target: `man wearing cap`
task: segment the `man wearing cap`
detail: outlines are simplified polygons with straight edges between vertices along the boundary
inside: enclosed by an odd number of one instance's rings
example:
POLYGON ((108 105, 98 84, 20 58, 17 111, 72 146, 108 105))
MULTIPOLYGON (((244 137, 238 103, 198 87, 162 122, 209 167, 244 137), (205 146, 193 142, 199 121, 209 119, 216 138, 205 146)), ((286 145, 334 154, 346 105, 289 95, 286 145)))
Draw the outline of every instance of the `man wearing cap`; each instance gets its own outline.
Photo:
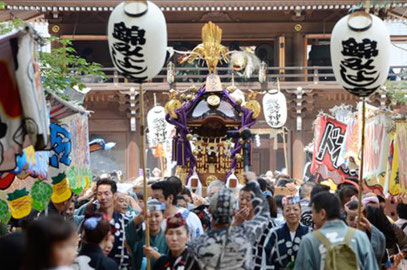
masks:
POLYGON ((267 203, 264 198, 255 198, 259 203, 256 208, 256 212, 254 218, 237 226, 231 226, 232 221, 235 213, 235 200, 232 192, 229 188, 224 187, 213 196, 209 206, 212 217, 212 229, 208 231, 191 242, 190 248, 201 269, 231 269, 235 270, 240 269, 252 269, 254 265, 252 255, 252 249, 254 244, 261 236, 268 223, 270 217, 267 203))
POLYGON ((153 266, 156 260, 168 253, 168 247, 165 240, 164 232, 161 228, 162 223, 164 218, 165 204, 155 199, 150 199, 147 204, 148 211, 143 211, 133 219, 133 222, 130 222, 126 229, 126 240, 132 252, 132 269, 143 269, 143 267, 147 262, 146 256, 149 255, 151 264, 153 266), (145 246, 146 239, 145 238, 145 227, 143 222, 147 222, 149 226, 150 242, 150 247, 145 246))

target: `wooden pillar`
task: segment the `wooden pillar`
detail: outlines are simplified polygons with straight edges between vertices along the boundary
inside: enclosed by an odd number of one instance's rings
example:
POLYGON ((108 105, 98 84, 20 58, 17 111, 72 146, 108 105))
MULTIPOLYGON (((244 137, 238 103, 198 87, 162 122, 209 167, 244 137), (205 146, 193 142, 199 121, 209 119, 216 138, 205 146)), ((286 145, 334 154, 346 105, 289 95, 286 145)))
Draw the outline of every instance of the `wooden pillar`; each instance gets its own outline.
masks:
MULTIPOLYGON (((286 64, 285 59, 286 50, 285 43, 285 36, 280 36, 279 39, 279 68, 280 66, 279 74, 284 74, 286 70, 281 68, 285 68, 286 64)), ((280 80, 282 80, 281 78, 280 80)))
POLYGON ((140 140, 137 131, 133 132, 129 131, 128 134, 127 155, 126 162, 127 174, 128 178, 135 178, 139 176, 140 160, 139 142, 140 140))
POLYGON ((304 141, 303 132, 301 132, 295 131, 294 133, 293 131, 293 136, 292 153, 296 153, 292 155, 292 177, 295 178, 299 179, 303 179, 303 170, 305 162, 304 141))
MULTIPOLYGON (((292 51, 294 58, 294 66, 304 66, 304 57, 305 59, 304 50, 304 35, 300 32, 295 32, 293 38, 293 46, 292 51)), ((301 73, 303 73, 302 70, 301 73)))
MULTIPOLYGON (((308 57, 307 53, 308 47, 308 39, 305 35, 303 38, 304 42, 303 47, 304 45, 303 50, 303 66, 306 67, 308 66, 308 57)), ((304 73, 307 74, 308 74, 308 70, 304 70, 304 73)), ((303 80, 308 81, 308 78, 306 77, 303 78, 305 79, 303 80)))
POLYGON ((274 140, 276 139, 268 139, 269 145, 269 170, 273 171, 273 173, 276 169, 276 151, 273 146, 274 144, 274 140))

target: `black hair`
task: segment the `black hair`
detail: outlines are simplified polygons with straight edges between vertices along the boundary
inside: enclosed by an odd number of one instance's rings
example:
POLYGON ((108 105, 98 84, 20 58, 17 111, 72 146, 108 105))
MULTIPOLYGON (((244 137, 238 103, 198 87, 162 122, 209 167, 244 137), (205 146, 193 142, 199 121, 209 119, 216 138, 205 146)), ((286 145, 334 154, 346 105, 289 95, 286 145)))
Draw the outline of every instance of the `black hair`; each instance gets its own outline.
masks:
POLYGON ((208 206, 204 205, 202 205, 197 207, 190 211, 196 214, 200 220, 204 229, 207 230, 211 228, 211 219, 209 215, 206 211, 207 211, 208 206))
POLYGON ((0 257, 1 265, 2 269, 21 269, 22 262, 21 258, 24 258, 25 248, 26 250, 26 245, 25 236, 23 231, 19 231, 4 235, 4 236, 0 237, 0 257))
POLYGON ((270 215, 272 218, 276 218, 277 216, 278 211, 277 208, 277 204, 276 199, 272 196, 266 196, 266 200, 268 201, 270 211, 270 215))
MULTIPOLYGON (((84 225, 84 235, 83 237, 86 242, 92 244, 99 244, 106 236, 111 230, 111 226, 109 222, 104 219, 100 219, 102 220, 97 221, 97 226, 93 229, 88 228, 84 225)), ((99 218, 95 216, 90 218, 99 218)), ((87 219, 86 218, 85 223, 87 219)))
POLYGON ((181 180, 176 176, 170 176, 172 177, 168 177, 166 181, 170 183, 173 187, 176 193, 177 194, 181 194, 181 193, 183 189, 183 185, 181 180))
POLYGON ((117 186, 116 182, 110 179, 103 178, 105 179, 102 179, 97 182, 96 191, 97 191, 99 186, 104 185, 108 185, 111 187, 111 191, 114 195, 115 194, 117 190, 117 186))
POLYGON ((294 183, 294 180, 290 178, 279 178, 281 179, 277 180, 277 182, 276 186, 279 187, 286 187, 287 184, 294 183))
POLYGON ((314 182, 306 182, 302 184, 299 189, 299 195, 301 199, 304 199, 308 194, 308 192, 310 192, 309 194, 311 194, 313 188, 315 187, 316 183, 314 182))
POLYGON ((181 194, 183 195, 187 195, 191 200, 192 201, 193 201, 192 194, 190 190, 188 188, 184 188, 181 194))
POLYGON ((350 210, 354 210, 358 209, 358 205, 359 205, 358 201, 354 200, 352 201, 350 201, 347 205, 347 206, 349 209, 350 210))
POLYGON ((346 203, 346 199, 358 194, 358 192, 357 188, 352 185, 346 185, 340 189, 338 193, 341 204, 343 205, 346 203))
MULTIPOLYGON (((189 229, 187 224, 183 225, 180 227, 184 227, 186 231, 186 234, 189 235, 189 229)), ((170 228, 167 226, 165 230, 164 235, 167 234, 168 230, 171 229, 177 229, 175 228, 170 228)))
POLYGON ((401 203, 400 202, 397 206, 396 211, 397 209, 397 213, 399 217, 400 218, 407 219, 407 204, 401 203))
POLYGON ((75 232, 75 227, 70 221, 66 221, 61 215, 49 215, 51 216, 42 217, 32 222, 27 226, 26 235, 26 255, 23 269, 38 270, 49 269, 55 267, 52 264, 52 248, 55 243, 68 240, 75 232))
POLYGON ((314 186, 311 192, 311 196, 310 194, 311 199, 311 201, 313 197, 317 194, 321 192, 329 192, 329 189, 331 189, 327 186, 318 184, 314 186))
POLYGON ((172 205, 176 205, 176 202, 177 194, 173 186, 170 182, 166 181, 160 181, 152 184, 151 187, 152 190, 162 190, 163 195, 166 200, 172 195, 173 197, 172 205))
POLYGON ((137 199, 139 200, 143 200, 144 196, 144 193, 141 191, 140 191, 136 193, 137 199))
POLYGON ((381 207, 369 206, 370 205, 366 206, 366 217, 369 221, 372 224, 383 233, 386 239, 386 247, 388 248, 392 248, 396 247, 396 245, 397 241, 395 233, 390 222, 381 207))
MULTIPOLYGON (((182 196, 178 195, 177 194, 176 200, 178 201, 179 200, 183 200, 187 203, 186 199, 182 196)), ((178 203, 177 202, 177 204, 178 204, 178 203)))
MULTIPOLYGON (((268 203, 271 217, 277 217, 277 206, 276 199, 272 196, 266 196, 266 199, 268 203)), ((261 191, 264 192, 268 190, 271 191, 273 190, 266 180, 262 177, 258 177, 257 180, 257 181, 259 184, 261 191)))
POLYGON ((379 203, 385 203, 386 202, 385 198, 379 195, 377 195, 377 197, 379 201, 379 203))
POLYGON ((263 191, 263 192, 267 190, 268 183, 267 182, 264 178, 260 177, 258 177, 257 180, 258 184, 259 183, 261 191, 263 191))
POLYGON ((322 209, 324 209, 328 220, 337 219, 340 217, 340 204, 338 199, 335 195, 328 192, 320 192, 314 196, 313 197, 311 201, 312 204, 315 211, 319 213, 322 209))
MULTIPOLYGON (((243 191, 249 192, 251 194, 252 200, 251 202, 254 210, 261 204, 263 203, 264 196, 262 193, 259 185, 258 182, 254 181, 251 181, 247 183, 246 184, 241 190, 240 188, 240 192, 243 191)), ((267 207, 268 205, 268 200, 267 202, 267 207)))
POLYGON ((282 208, 282 198, 285 196, 281 195, 277 195, 273 198, 275 198, 277 207, 280 208, 282 208))

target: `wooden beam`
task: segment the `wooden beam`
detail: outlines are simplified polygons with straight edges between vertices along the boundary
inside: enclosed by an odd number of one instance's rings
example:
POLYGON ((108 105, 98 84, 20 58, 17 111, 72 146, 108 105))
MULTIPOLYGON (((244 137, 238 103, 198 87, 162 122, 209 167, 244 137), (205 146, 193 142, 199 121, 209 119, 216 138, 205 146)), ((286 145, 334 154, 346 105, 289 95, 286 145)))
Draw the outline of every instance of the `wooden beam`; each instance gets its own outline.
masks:
POLYGON ((89 122, 89 131, 92 132, 105 132, 109 129, 109 132, 127 132, 129 129, 129 121, 128 119, 116 120, 96 120, 90 119, 89 122))
MULTIPOLYGON (((304 36, 306 37, 304 38, 309 39, 329 39, 331 38, 331 34, 308 34, 304 36)), ((407 35, 391 35, 390 37, 392 42, 397 42, 402 43, 407 42, 407 35)))
MULTIPOLYGON (((251 41, 252 40, 261 40, 265 41, 269 40, 273 40, 283 35, 288 35, 296 32, 294 26, 295 28, 296 23, 270 22, 248 22, 230 22, 226 23, 218 23, 223 33, 222 40, 226 41, 243 40, 251 41)), ((167 23, 168 37, 169 41, 201 41, 201 30, 205 23, 167 23)), ((60 27, 59 35, 68 35, 72 37, 72 33, 76 34, 75 36, 87 35, 91 33, 103 36, 106 36, 107 23, 85 23, 83 24, 75 30, 75 24, 70 22, 54 22, 50 19, 50 30, 55 24, 60 27)), ((324 31, 332 31, 334 24, 333 22, 326 23, 324 29, 323 24, 315 22, 305 22, 301 24, 303 33, 320 33, 324 31)))
POLYGON ((108 40, 108 39, 107 35, 61 35, 60 38, 65 39, 69 39, 79 41, 91 41, 108 40))
MULTIPOLYGON (((304 67, 308 67, 308 56, 307 54, 308 40, 305 36, 304 39, 304 46, 303 51, 304 61, 303 63, 304 67)), ((308 70, 306 69, 304 70, 305 74, 308 74, 308 70)), ((304 77, 304 80, 307 81, 307 77, 304 77)))
MULTIPOLYGON (((285 66, 285 52, 286 54, 285 47, 285 36, 280 36, 279 39, 279 66, 280 68, 284 68, 285 66)), ((285 72, 285 69, 280 69, 279 73, 282 74, 286 73, 285 72)))
POLYGON ((309 39, 329 39, 331 38, 331 34, 308 34, 304 36, 306 37, 304 38, 309 39))

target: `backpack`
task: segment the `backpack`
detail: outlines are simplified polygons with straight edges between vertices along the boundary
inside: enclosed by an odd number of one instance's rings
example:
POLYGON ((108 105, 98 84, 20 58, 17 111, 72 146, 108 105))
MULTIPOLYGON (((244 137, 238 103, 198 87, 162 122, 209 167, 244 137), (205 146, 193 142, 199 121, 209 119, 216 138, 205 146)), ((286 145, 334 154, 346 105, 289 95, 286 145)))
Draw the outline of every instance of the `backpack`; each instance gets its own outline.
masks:
POLYGON ((359 269, 357 258, 355 253, 352 249, 349 244, 353 237, 356 230, 352 228, 349 228, 346 234, 343 242, 338 244, 334 245, 319 231, 314 231, 313 233, 321 243, 325 246, 327 250, 325 258, 325 263, 324 270, 345 270, 350 269, 354 270, 359 269))

